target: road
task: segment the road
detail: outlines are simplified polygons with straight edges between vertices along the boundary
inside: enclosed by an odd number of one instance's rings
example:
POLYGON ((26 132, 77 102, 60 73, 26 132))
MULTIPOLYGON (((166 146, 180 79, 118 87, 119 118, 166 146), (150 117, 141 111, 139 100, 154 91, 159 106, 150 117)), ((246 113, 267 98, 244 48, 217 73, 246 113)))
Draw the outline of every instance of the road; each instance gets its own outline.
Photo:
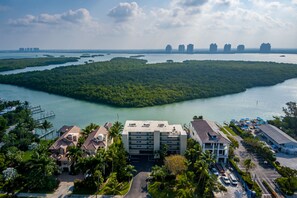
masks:
POLYGON ((147 197, 147 185, 146 178, 148 177, 149 173, 150 172, 139 172, 133 179, 133 180, 130 191, 126 194, 125 198, 143 198, 147 197))
POLYGON ((242 138, 239 136, 234 136, 231 134, 229 135, 233 136, 239 143, 239 148, 238 148, 234 151, 235 155, 239 157, 240 158, 240 162, 238 166, 241 170, 245 171, 245 169, 242 164, 245 159, 250 158, 251 158, 256 166, 252 171, 252 177, 258 184, 260 186, 265 197, 271 197, 270 193, 268 191, 261 182, 264 180, 275 190, 278 195, 279 198, 283 198, 284 197, 281 193, 280 191, 274 183, 274 180, 279 177, 281 177, 274 167, 268 164, 268 165, 264 164, 264 159, 259 155, 254 154, 247 151, 245 147, 242 144, 242 138))

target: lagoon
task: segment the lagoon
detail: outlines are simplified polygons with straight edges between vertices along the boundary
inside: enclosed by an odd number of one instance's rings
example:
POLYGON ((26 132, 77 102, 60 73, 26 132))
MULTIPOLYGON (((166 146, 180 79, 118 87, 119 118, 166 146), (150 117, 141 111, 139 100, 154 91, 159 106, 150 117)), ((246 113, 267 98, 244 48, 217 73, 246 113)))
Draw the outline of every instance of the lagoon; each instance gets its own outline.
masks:
MULTIPOLYGON (((297 101, 297 79, 291 79, 274 86, 252 88, 241 93, 203 99, 199 99, 158 106, 141 108, 121 108, 87 102, 47 93, 10 85, 0 84, 0 97, 9 100, 14 100, 29 101, 32 106, 41 105, 41 107, 47 111, 54 111, 56 115, 54 119, 48 119, 54 124, 54 128, 57 129, 64 125, 77 125, 84 128, 90 121, 101 125, 108 121, 112 122, 118 120, 122 122, 129 119, 142 120, 167 120, 171 123, 175 123, 184 124, 189 123, 194 115, 202 115, 207 119, 213 120, 221 123, 235 119, 239 119, 243 117, 261 117, 265 119, 270 119, 275 115, 282 115, 282 109, 287 101, 297 101)), ((183 54, 174 54, 170 55, 162 54, 150 54, 143 57, 152 63, 159 62, 163 62, 169 59, 176 61, 190 60, 235 60, 258 61, 268 61, 293 63, 297 64, 297 54, 289 54, 284 57, 280 57, 276 54, 195 54, 191 55, 183 54)), ((114 57, 128 57, 132 54, 113 54, 100 57, 94 57, 95 61, 103 61, 108 60, 114 57)), ((27 69, 36 69, 36 68, 25 68, 22 72, 26 72, 27 69)), ((74 56, 74 54, 61 54, 67 56, 74 56)), ((45 67, 37 67, 37 69, 43 69, 45 67)), ((80 63, 85 62, 81 58, 80 63)), ((57 67, 56 66, 44 66, 47 67, 57 67)), ((4 56, 0 52, 0 57, 4 56)), ((67 66, 67 63, 62 65, 67 66)), ((34 56, 34 54, 28 53, 34 56)), ((76 54, 78 56, 82 54, 76 54)))

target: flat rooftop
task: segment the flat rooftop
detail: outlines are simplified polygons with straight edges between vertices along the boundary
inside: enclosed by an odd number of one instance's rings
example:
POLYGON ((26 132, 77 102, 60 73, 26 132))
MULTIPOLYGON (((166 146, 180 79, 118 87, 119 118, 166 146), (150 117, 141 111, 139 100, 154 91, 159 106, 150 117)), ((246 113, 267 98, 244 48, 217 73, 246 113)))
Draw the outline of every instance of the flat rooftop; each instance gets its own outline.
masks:
POLYGON ((260 130, 272 139, 279 144, 292 143, 296 143, 297 145, 297 141, 278 128, 274 126, 269 124, 264 124, 266 125, 260 125, 259 128, 260 130))
POLYGON ((186 135, 186 132, 185 132, 180 124, 173 124, 171 125, 167 122, 169 121, 162 121, 144 120, 127 120, 124 127, 123 134, 127 134, 129 132, 175 132, 178 134, 186 135))

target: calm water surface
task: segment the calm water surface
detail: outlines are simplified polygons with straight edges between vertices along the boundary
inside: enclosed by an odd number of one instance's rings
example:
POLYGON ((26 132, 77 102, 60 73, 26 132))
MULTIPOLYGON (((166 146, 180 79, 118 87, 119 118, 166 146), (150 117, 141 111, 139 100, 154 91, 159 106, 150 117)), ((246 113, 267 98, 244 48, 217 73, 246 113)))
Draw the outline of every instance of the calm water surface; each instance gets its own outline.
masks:
MULTIPOLYGON (((123 122, 128 119, 138 119, 167 120, 171 123, 179 123, 181 124, 188 123, 194 115, 202 115, 206 118, 219 122, 229 121, 234 118, 239 119, 243 117, 249 117, 251 118, 259 116, 267 119, 271 119, 273 115, 281 115, 283 106, 289 101, 297 101, 297 79, 291 79, 274 86, 253 88, 241 93, 205 99, 199 99, 172 104, 159 106, 142 108, 119 108, 77 100, 43 92, 35 91, 16 86, 0 84, 0 97, 9 100, 17 100, 28 101, 33 105, 40 105, 47 111, 54 111, 57 117, 50 119, 56 129, 60 128, 63 124, 72 125, 76 125, 83 127, 92 122, 102 124, 108 121, 114 121, 118 119, 123 122)), ((287 55, 283 58, 276 54, 232 54, 228 55, 218 54, 214 55, 208 54, 180 55, 181 54, 171 55, 153 54, 143 57, 152 63, 157 62, 163 62, 169 59, 176 61, 180 61, 192 59, 201 60, 232 60, 267 61, 293 63, 297 63, 297 55, 287 55)), ((106 55, 102 57, 80 59, 80 64, 86 60, 91 59, 95 59, 95 61, 105 61, 117 56, 128 57, 131 55, 125 54, 118 54, 114 55, 106 55)), ((80 56, 81 54, 56 54, 54 55, 80 56)), ((46 67, 52 68, 57 66, 46 66, 33 69, 43 69, 46 67)), ((0 53, 0 58, 12 58, 4 55, 0 53)), ((34 56, 34 54, 29 53, 25 53, 24 57, 29 55, 34 56)), ((21 57, 19 52, 18 56, 10 55, 13 57, 21 57)), ((71 64, 57 65, 60 66, 66 66, 71 64)), ((26 69, 20 72, 30 71, 26 69)))

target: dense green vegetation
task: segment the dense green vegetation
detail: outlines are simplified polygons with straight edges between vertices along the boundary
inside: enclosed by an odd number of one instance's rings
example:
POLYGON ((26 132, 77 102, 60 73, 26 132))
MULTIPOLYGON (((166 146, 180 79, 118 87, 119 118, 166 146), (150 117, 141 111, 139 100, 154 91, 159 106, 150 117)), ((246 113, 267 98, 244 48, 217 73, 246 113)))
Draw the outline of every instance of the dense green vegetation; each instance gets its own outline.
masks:
MULTIPOLYGON (((269 120, 268 123, 269 123, 276 126, 276 127, 280 128, 289 135, 296 139, 297 139, 297 103, 295 102, 288 102, 284 108, 283 109, 285 116, 281 117, 279 117, 275 116, 273 120, 269 120)), ((281 177, 276 179, 277 184, 278 184, 283 192, 288 195, 293 195, 297 190, 297 170, 292 169, 288 167, 282 166, 281 167, 279 163, 273 163, 273 164, 278 172, 283 176, 281 177)))
MULTIPOLYGON (((124 126, 119 122, 115 122, 109 131, 109 140, 111 144, 107 150, 103 149, 99 149, 96 154, 91 156, 84 154, 80 147, 73 147, 69 149, 69 156, 73 164, 72 173, 82 173, 87 176, 82 180, 76 180, 74 183, 74 194, 93 194, 118 195, 122 195, 126 194, 129 188, 131 179, 136 171, 133 166, 128 163, 128 155, 124 148, 120 134, 124 126)), ((90 133, 93 129, 98 127, 98 125, 92 123, 82 130, 84 136, 90 133)))
POLYGON ((10 107, 16 107, 14 111, 7 112, 0 116, 0 141, 1 145, 0 150, 0 191, 4 192, 12 196, 16 192, 20 191, 24 192, 52 192, 58 185, 58 181, 54 175, 57 171, 56 163, 49 156, 48 149, 52 142, 50 141, 41 141, 37 136, 32 133, 33 129, 39 126, 38 123, 33 120, 27 102, 23 103, 16 101, 0 101, 0 107, 3 109, 10 107))
POLYGON ((0 59, 0 72, 5 71, 18 69, 22 69, 28 67, 42 66, 54 64, 61 64, 69 62, 75 62, 79 59, 78 58, 72 57, 44 57, 42 58, 31 58, 11 59, 0 59))
POLYGON ((185 155, 185 157, 179 155, 167 156, 164 161, 164 165, 156 166, 152 167, 151 175, 152 179, 148 186, 148 190, 152 197, 179 197, 183 198, 190 197, 213 197, 213 191, 219 191, 224 189, 217 180, 217 177, 210 172, 209 170, 215 162, 214 156, 209 152, 203 153, 200 145, 192 139, 188 139, 187 148, 185 155))
POLYGON ((273 120, 269 120, 268 123, 269 123, 279 128, 280 128, 289 135, 296 139, 297 141, 297 103, 295 102, 288 102, 287 104, 286 102, 286 107, 283 108, 283 112, 285 113, 285 116, 283 117, 274 116, 274 118, 273 120))
POLYGON ((168 63, 146 64, 146 60, 141 60, 122 58, 116 58, 110 61, 94 63, 83 65, 57 68, 48 71, 32 72, 14 75, 0 76, 0 83, 12 84, 84 100, 101 103, 125 107, 140 107, 165 104, 194 99, 218 96, 228 94, 241 92, 249 88, 257 86, 267 86, 276 84, 288 79, 297 77, 297 66, 292 64, 286 64, 262 62, 222 61, 185 61, 182 63, 168 63))

